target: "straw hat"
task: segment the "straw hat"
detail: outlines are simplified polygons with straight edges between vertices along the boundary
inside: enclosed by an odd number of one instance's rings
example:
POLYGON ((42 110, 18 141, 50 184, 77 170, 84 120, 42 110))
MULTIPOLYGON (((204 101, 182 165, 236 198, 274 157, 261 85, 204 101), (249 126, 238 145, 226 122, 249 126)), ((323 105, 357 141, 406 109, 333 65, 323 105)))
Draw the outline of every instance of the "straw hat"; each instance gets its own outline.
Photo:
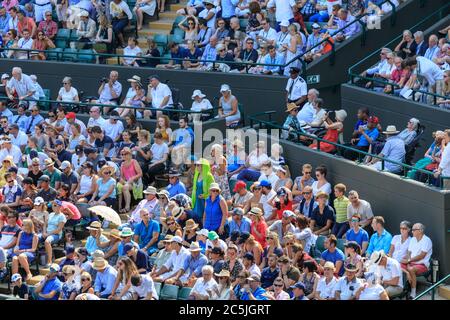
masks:
POLYGON ((138 75, 134 75, 129 79, 126 80, 129 82, 137 82, 141 83, 141 77, 137 76, 138 75))
POLYGON ((394 135, 399 133, 399 131, 397 130, 395 125, 389 125, 388 127, 387 125, 386 131, 383 131, 383 134, 388 135, 394 135))
POLYGON ((179 219, 184 212, 184 209, 182 207, 178 207, 178 206, 174 208, 173 208, 171 212, 174 219, 177 220, 179 219))
POLYGON ((228 270, 224 269, 223 269, 219 272, 221 273, 215 274, 217 273, 213 274, 217 277, 230 277, 230 272, 228 270))
POLYGON ((318 199, 320 197, 326 197, 324 198, 329 199, 329 195, 325 192, 324 191, 320 191, 316 194, 315 198, 318 199))
POLYGON ((101 225, 102 224, 98 221, 94 221, 89 225, 91 226, 86 227, 86 229, 91 230, 96 230, 94 231, 101 230, 102 230, 101 225))
POLYGON ((145 194, 149 194, 156 195, 157 193, 157 189, 155 187, 151 186, 148 186, 150 187, 146 187, 148 188, 142 192, 145 194))
POLYGON ((294 103, 290 103, 286 105, 288 106, 287 107, 286 112, 290 112, 291 111, 299 108, 299 106, 294 103))
POLYGON ((211 183, 209 190, 211 191, 212 190, 219 190, 219 192, 221 192, 221 188, 220 188, 219 184, 215 183, 211 183))
POLYGON ((9 162, 10 164, 14 164, 14 161, 12 156, 9 155, 5 157, 3 161, 4 162, 9 162))
POLYGON ((378 265, 382 259, 385 255, 383 251, 374 251, 370 257, 370 263, 373 264, 378 265))
POLYGON ((198 242, 193 242, 190 244, 189 251, 194 252, 200 251, 202 250, 198 242))
POLYGON ((326 269, 324 268, 329 268, 333 270, 334 272, 335 268, 334 263, 330 261, 328 261, 324 264, 323 268, 326 269))
POLYGON ((120 235, 120 231, 117 229, 112 229, 109 234, 109 236, 117 239, 121 239, 120 235))
POLYGON ((254 207, 247 213, 250 215, 262 216, 263 215, 263 211, 258 207, 254 207))
POLYGON ((109 265, 107 261, 103 258, 96 258, 93 263, 92 268, 95 270, 101 270, 105 268, 109 265))
POLYGON ((188 221, 187 219, 184 229, 188 230, 197 229, 199 225, 195 223, 196 222, 192 219, 189 219, 188 221))

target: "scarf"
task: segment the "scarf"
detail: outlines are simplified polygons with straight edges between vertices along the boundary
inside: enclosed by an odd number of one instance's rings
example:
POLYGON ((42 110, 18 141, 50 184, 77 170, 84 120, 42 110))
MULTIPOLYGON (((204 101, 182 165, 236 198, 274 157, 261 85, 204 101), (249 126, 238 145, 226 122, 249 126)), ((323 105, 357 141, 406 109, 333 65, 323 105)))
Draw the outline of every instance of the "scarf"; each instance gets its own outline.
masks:
MULTIPOLYGON (((202 158, 198 161, 200 161, 202 166, 203 188, 203 195, 205 200, 208 197, 209 193, 209 188, 211 184, 215 182, 213 175, 212 175, 210 166, 209 161, 203 158, 202 158)), ((195 206, 196 198, 197 185, 198 177, 200 173, 196 168, 195 170, 192 191, 191 199, 192 203, 192 208, 196 207, 195 206)))

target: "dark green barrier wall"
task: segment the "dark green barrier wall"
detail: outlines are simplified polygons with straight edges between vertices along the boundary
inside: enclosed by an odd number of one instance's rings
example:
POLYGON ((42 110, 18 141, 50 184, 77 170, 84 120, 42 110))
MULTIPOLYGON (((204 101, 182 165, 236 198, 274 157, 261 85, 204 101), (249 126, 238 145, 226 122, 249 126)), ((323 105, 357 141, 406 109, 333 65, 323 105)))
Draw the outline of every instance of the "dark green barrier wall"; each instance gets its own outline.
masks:
POLYGON ((356 121, 356 114, 359 107, 363 106, 367 106, 372 114, 379 117, 383 128, 391 124, 396 126, 398 130, 402 130, 406 127, 408 120, 412 117, 416 117, 426 127, 424 137, 420 147, 416 153, 416 157, 422 157, 428 147, 432 142, 431 132, 438 130, 442 130, 450 127, 450 110, 446 110, 420 103, 413 102, 402 98, 390 96, 382 93, 378 93, 354 86, 346 84, 341 86, 342 107, 347 110, 348 116, 345 122, 345 127, 349 129, 345 131, 347 141, 356 121))
POLYGON ((450 229, 450 192, 445 192, 414 182, 406 181, 395 175, 377 172, 364 166, 358 166, 351 162, 325 153, 321 153, 286 141, 280 141, 284 148, 284 155, 287 160, 293 176, 298 176, 301 172, 301 166, 305 163, 310 163, 315 167, 323 163, 327 166, 329 175, 327 177, 331 184, 344 183, 349 190, 353 189, 359 192, 361 199, 368 200, 371 204, 375 215, 382 215, 387 220, 387 230, 394 235, 399 233, 399 223, 403 220, 408 220, 412 222, 422 222, 426 227, 426 234, 433 240, 433 257, 439 259, 441 267, 441 275, 449 274, 450 270, 450 234, 446 231, 450 229))

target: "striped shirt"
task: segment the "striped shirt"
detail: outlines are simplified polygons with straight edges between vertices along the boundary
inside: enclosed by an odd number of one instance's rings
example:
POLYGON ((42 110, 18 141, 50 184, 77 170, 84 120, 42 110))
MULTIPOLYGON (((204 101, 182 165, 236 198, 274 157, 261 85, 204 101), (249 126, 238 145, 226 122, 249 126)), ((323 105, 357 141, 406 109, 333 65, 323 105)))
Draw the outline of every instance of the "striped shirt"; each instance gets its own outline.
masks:
POLYGON ((342 223, 346 221, 347 221, 347 208, 349 204, 350 203, 348 198, 344 196, 341 197, 334 200, 334 205, 336 216, 336 222, 338 223, 342 223))

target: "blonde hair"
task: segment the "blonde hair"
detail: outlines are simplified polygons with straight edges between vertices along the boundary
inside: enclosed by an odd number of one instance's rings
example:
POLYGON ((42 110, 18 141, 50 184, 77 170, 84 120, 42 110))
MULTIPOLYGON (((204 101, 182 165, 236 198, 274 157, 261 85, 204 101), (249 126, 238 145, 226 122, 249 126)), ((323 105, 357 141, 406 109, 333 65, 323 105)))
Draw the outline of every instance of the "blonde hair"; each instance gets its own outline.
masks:
POLYGON ((150 134, 148 130, 140 130, 138 134, 139 135, 144 138, 147 142, 148 143, 150 143, 150 134))
POLYGON ((34 233, 35 232, 34 225, 33 221, 30 219, 24 219, 22 223, 24 229, 24 227, 30 227, 31 233, 34 233))

